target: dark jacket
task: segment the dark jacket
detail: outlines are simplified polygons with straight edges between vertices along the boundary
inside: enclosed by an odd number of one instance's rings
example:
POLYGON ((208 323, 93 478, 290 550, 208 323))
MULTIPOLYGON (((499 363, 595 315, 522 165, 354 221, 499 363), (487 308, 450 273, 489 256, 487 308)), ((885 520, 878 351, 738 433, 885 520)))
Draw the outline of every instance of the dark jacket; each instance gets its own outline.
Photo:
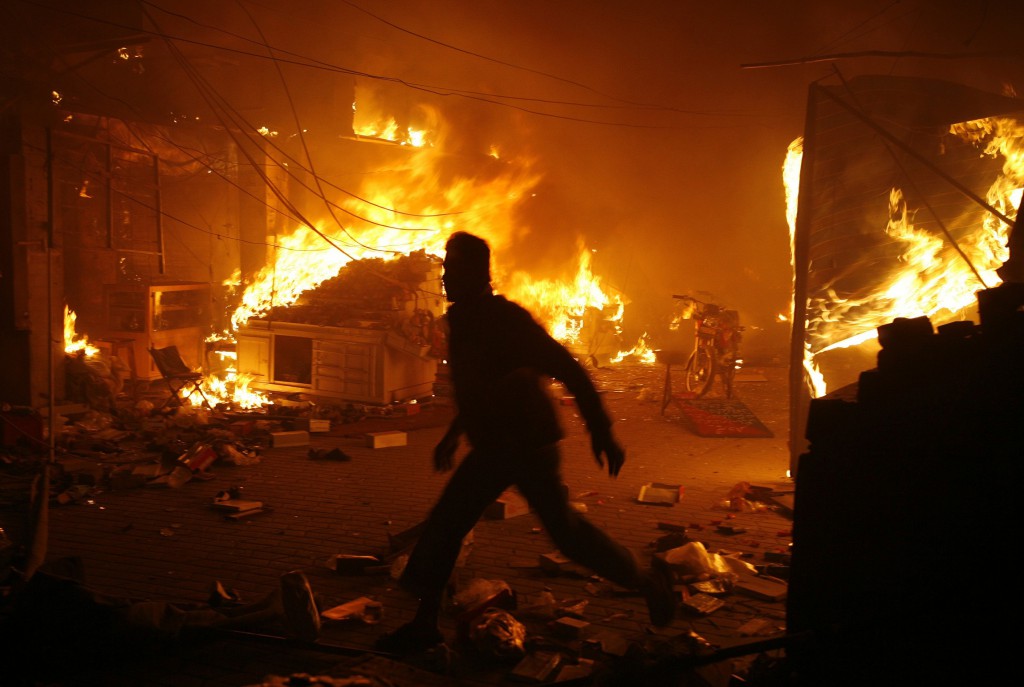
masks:
POLYGON ((590 432, 606 431, 611 423, 592 382, 583 367, 521 307, 500 296, 487 293, 477 298, 453 304, 447 314, 449 326, 449 363, 461 428, 473 446, 480 449, 534 448, 556 442, 563 436, 552 400, 545 388, 550 377, 561 381, 575 398, 590 432))

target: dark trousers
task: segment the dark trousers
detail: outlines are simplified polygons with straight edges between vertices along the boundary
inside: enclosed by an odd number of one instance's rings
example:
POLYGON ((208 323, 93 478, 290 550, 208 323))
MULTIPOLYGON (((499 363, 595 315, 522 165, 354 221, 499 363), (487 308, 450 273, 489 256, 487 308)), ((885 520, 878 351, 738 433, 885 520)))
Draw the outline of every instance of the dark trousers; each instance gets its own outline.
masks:
POLYGON ((564 555, 602 577, 625 588, 637 588, 640 583, 640 574, 633 554, 570 508, 560 477, 560 454, 556 444, 535 449, 511 452, 472 450, 457 467, 429 516, 421 535, 409 558, 401 579, 402 586, 420 598, 440 598, 453 570, 463 539, 474 526, 486 508, 510 486, 515 485, 537 515, 558 548, 564 555))

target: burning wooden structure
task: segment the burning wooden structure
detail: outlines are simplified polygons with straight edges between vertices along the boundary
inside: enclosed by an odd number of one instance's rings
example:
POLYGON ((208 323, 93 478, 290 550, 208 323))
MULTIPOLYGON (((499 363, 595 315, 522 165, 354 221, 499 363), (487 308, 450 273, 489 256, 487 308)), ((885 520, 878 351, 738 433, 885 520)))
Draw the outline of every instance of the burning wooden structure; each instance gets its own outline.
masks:
POLYGON ((787 623, 791 669, 799 684, 999 684, 1015 677, 1015 633, 994 631, 1017 623, 1020 603, 1003 599, 998 589, 960 586, 1013 539, 1014 499, 1005 497, 1005 486, 1020 483, 1024 428, 1024 290, 1019 209, 1024 178, 1019 156, 1024 140, 1020 102, 935 81, 876 78, 831 89, 812 87, 795 231, 796 298, 791 376, 791 442, 796 488, 787 623), (874 367, 851 373, 860 357, 848 356, 829 381, 840 388, 812 397, 815 355, 863 342, 877 333, 874 367))
POLYGON ((797 457, 804 451, 804 426, 810 399, 854 380, 876 352, 875 329, 894 318, 927 316, 938 324, 972 317, 976 292, 1001 283, 996 271, 1005 261, 1006 240, 1020 201, 1024 175, 1020 152, 1024 147, 1024 117, 1020 100, 937 80, 872 76, 828 85, 814 84, 810 90, 804 136, 795 143, 785 170, 793 244, 794 305, 790 363, 791 409, 791 469, 798 470, 797 457))
POLYGON ((299 392, 321 397, 377 404, 385 404, 430 396, 444 342, 440 320, 443 310, 439 260, 421 251, 389 261, 370 259, 350 263, 335 277, 302 294, 295 304, 270 309, 264 316, 248 320, 236 333, 239 373, 254 377, 253 388, 268 391, 299 392))

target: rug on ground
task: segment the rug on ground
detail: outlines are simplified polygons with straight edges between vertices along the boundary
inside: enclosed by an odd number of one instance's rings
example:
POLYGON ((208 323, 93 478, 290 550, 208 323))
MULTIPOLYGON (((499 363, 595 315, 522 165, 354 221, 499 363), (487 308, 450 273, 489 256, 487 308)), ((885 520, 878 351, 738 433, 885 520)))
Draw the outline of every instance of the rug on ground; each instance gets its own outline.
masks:
POLYGON ((676 398, 675 401, 692 430, 699 436, 708 437, 737 438, 771 438, 773 434, 742 401, 735 399, 698 399, 676 398))

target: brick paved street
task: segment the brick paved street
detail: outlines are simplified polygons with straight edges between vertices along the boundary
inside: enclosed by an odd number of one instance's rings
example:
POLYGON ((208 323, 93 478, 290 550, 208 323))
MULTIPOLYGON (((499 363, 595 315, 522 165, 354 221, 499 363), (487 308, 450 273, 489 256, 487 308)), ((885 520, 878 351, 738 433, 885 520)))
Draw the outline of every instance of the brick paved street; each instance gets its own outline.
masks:
MULTIPOLYGON (((77 555, 84 560, 87 585, 105 594, 186 604, 206 603, 215 580, 252 602, 277 589, 281 573, 304 570, 323 609, 366 595, 384 604, 381 622, 371 626, 356 622, 325 623, 318 646, 262 638, 215 638, 169 645, 137 661, 109 646, 109 660, 63 672, 79 676, 39 684, 208 685, 258 685, 265 676, 356 668, 378 635, 410 619, 414 604, 387 575, 342 576, 327 567, 332 554, 377 554, 387 549, 389 531, 395 534, 422 521, 448 476, 433 473, 430 455, 449 413, 443 406, 428 406, 421 415, 436 418, 435 426, 409 431, 407 446, 374 449, 340 425, 328 435, 313 434, 312 448, 342 448, 351 461, 310 460, 307 446, 265 449, 258 465, 214 467, 209 481, 193 480, 178 488, 140 488, 101 492, 86 502, 51 508, 49 559, 77 555), (209 506, 217 492, 242 485, 245 497, 264 501, 273 511, 233 522, 209 506)), ((628 454, 619 479, 612 480, 592 461, 587 437, 573 406, 564 406, 563 476, 571 499, 586 508, 586 517, 649 561, 652 540, 667 533, 655 527, 660 520, 685 526, 691 539, 705 542, 710 550, 746 551, 748 563, 763 564, 765 552, 786 550, 791 521, 776 511, 732 512, 719 505, 733 486, 742 481, 788 491, 786 372, 782 367, 756 368, 764 381, 738 382, 736 394, 776 436, 772 438, 701 438, 688 428, 675 405, 660 413, 662 367, 629 365, 591 370, 616 421, 615 429, 628 454), (672 507, 636 503, 640 487, 649 481, 683 485, 684 497, 672 507), (747 532, 731 535, 718 533, 716 524, 727 519, 747 532)), ((583 599, 590 633, 613 633, 630 640, 650 638, 643 599, 621 594, 596 596, 586 590, 587 578, 572 574, 548 575, 535 568, 518 567, 553 549, 532 513, 504 520, 482 520, 475 529, 470 553, 454 579, 462 585, 472 578, 506 581, 521 600, 548 588, 558 600, 583 599)), ((678 617, 671 629, 679 632, 689 628, 720 648, 779 634, 784 626, 784 602, 765 602, 733 592, 725 597, 726 606, 707 617, 678 617), (767 619, 758 637, 743 636, 739 627, 754 619, 767 619)), ((461 684, 502 684, 511 666, 466 657, 450 682, 461 684)), ((396 673, 402 666, 377 658, 372 669, 395 684, 423 684, 426 676, 396 673)), ((466 654, 454 641, 455 619, 447 614, 442 626, 453 647, 466 654)), ((259 631, 270 636, 282 631, 271 626, 259 631)))

